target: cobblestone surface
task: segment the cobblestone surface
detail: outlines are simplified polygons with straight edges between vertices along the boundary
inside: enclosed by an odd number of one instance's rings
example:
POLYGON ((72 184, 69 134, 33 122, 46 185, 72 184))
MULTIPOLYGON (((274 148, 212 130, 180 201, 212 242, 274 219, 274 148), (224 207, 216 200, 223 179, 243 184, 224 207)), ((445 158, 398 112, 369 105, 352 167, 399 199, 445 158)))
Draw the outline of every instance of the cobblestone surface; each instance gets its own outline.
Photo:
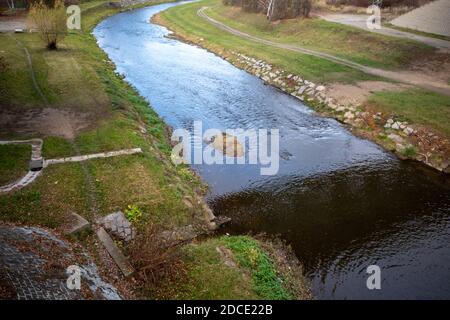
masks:
POLYGON ((123 212, 119 211, 108 215, 104 217, 98 221, 107 231, 117 238, 122 240, 129 241, 133 239, 135 235, 135 231, 131 224, 126 218, 123 212))
MULTIPOLYGON (((77 261, 71 252, 70 244, 60 239, 45 229, 30 227, 0 226, 0 286, 6 286, 14 291, 16 299, 23 300, 48 299, 53 300, 62 300, 83 299, 82 291, 68 289, 66 284, 67 278, 66 267, 73 264, 77 266, 77 261)), ((121 299, 114 287, 102 281, 97 272, 97 267, 90 262, 81 266, 82 284, 87 284, 86 289, 90 290, 93 297, 102 299, 121 299)))

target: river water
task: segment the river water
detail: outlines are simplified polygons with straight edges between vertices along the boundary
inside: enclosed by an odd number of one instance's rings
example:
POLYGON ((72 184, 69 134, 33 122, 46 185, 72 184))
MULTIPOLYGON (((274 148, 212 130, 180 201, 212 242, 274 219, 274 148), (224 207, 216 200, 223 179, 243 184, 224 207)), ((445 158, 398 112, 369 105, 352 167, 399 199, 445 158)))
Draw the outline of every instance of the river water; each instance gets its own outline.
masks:
POLYGON ((194 121, 202 121, 203 129, 211 128, 226 129, 238 128, 247 129, 275 128, 280 130, 280 167, 277 175, 261 177, 258 165, 195 165, 194 167, 211 188, 208 200, 216 215, 225 215, 233 218, 225 231, 234 234, 253 232, 264 232, 280 236, 290 243, 305 267, 305 273, 311 281, 314 295, 317 299, 438 298, 450 298, 450 188, 448 179, 417 164, 400 161, 371 142, 355 137, 336 121, 316 116, 307 106, 218 57, 198 47, 165 37, 168 29, 149 23, 150 16, 176 4, 171 3, 122 13, 106 19, 95 28, 94 33, 100 46, 117 66, 117 70, 148 100, 159 115, 172 127, 192 129, 194 121), (368 265, 378 265, 381 269, 381 290, 369 290, 366 285, 368 265))

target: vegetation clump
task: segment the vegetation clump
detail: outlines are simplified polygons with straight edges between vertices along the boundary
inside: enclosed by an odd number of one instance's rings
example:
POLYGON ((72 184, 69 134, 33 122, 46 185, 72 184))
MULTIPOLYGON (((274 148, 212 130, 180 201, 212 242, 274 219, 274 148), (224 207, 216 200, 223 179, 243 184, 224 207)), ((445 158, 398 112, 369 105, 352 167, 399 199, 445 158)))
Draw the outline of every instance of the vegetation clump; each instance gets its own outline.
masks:
POLYGON ((65 6, 63 0, 55 0, 53 6, 49 6, 42 0, 41 1, 34 3, 30 6, 29 17, 38 30, 43 41, 45 42, 48 49, 53 50, 57 49, 58 43, 67 35, 67 30, 66 19, 67 19, 65 6))

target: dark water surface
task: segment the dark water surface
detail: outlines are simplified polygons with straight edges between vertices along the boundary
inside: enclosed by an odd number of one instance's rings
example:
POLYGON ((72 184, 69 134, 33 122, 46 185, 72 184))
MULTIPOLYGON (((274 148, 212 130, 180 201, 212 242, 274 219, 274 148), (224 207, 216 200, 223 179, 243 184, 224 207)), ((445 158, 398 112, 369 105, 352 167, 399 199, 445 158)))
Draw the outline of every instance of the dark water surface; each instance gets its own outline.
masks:
POLYGON ((103 21, 94 31, 99 43, 126 78, 147 99, 162 118, 174 128, 192 128, 194 120, 203 122, 203 128, 240 128, 244 129, 275 128, 280 129, 280 170, 276 176, 261 176, 257 165, 198 165, 194 167, 211 187, 208 199, 216 214, 230 216, 233 220, 226 230, 231 233, 264 232, 280 235, 292 245, 312 282, 314 295, 318 298, 350 299, 355 298, 450 298, 450 184, 444 177, 419 165, 400 161, 374 144, 353 136, 336 121, 315 116, 311 110, 299 101, 270 86, 265 86, 259 79, 236 68, 224 60, 200 48, 164 37, 169 33, 165 28, 149 23, 149 19, 153 14, 178 4, 165 4, 118 14, 103 21), (382 290, 368 290, 366 286, 366 267, 373 264, 380 265, 382 272, 382 290))

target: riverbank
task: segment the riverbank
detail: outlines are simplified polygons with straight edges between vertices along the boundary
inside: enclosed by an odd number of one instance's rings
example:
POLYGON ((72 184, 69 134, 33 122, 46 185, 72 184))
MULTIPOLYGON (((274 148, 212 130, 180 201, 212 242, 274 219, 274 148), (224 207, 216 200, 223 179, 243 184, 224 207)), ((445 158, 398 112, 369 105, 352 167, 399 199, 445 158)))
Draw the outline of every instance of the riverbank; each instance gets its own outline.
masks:
POLYGON ((223 24, 244 32, 281 43, 311 45, 325 53, 337 50, 338 55, 369 66, 378 65, 393 70, 404 68, 402 72, 406 72, 420 61, 421 51, 434 58, 429 61, 427 74, 435 72, 432 61, 441 59, 441 70, 447 67, 448 54, 434 53, 434 49, 409 41, 395 39, 375 34, 366 34, 362 31, 332 23, 313 20, 305 22, 298 22, 301 27, 296 31, 295 19, 275 24, 268 23, 262 15, 238 12, 235 8, 222 6, 218 1, 209 0, 185 5, 167 10, 154 18, 155 22, 162 24, 175 32, 175 36, 203 47, 217 54, 237 66, 259 77, 264 81, 304 101, 322 115, 335 118, 342 122, 357 135, 365 137, 394 152, 403 159, 414 159, 441 171, 448 172, 450 149, 448 124, 450 105, 450 97, 430 91, 368 75, 344 65, 309 55, 273 47, 243 38, 220 29, 197 14, 203 6, 211 6, 202 12, 223 24), (331 33, 323 24, 332 25, 331 33), (377 61, 381 54, 386 62, 377 61), (319 44, 313 39, 320 36, 321 40, 319 44), (350 39, 353 46, 347 46, 350 39), (371 55, 374 50, 380 54, 371 55), (413 52, 419 54, 412 57, 413 52), (302 33, 306 29, 306 34, 302 33))
MULTIPOLYGON (((177 298, 175 289, 185 283, 202 283, 202 289, 194 286, 185 288, 183 297, 189 299, 202 295, 206 298, 306 298, 292 291, 291 285, 297 287, 287 272, 277 265, 278 257, 264 249, 265 242, 247 236, 214 238, 183 245, 199 234, 209 234, 216 227, 213 214, 202 199, 207 188, 197 175, 186 166, 174 166, 170 160, 170 130, 140 95, 115 72, 115 66, 98 46, 91 32, 97 23, 108 16, 130 9, 165 2, 140 3, 135 6, 120 8, 107 1, 82 2, 82 31, 71 31, 56 51, 47 51, 36 33, 0 34, 2 46, 0 53, 6 65, 0 77, 1 103, 0 120, 0 140, 43 138, 42 156, 46 159, 68 157, 134 148, 140 148, 143 153, 86 161, 55 164, 44 169, 36 181, 23 189, 0 195, 0 220, 6 223, 43 226, 60 232, 65 225, 67 216, 74 212, 90 222, 95 231, 100 227, 98 221, 106 215, 121 210, 132 220, 137 233, 135 243, 116 239, 116 244, 128 257, 137 272, 132 279, 124 278, 94 234, 89 232, 74 236, 71 240, 86 247, 101 269, 102 276, 117 287, 124 298, 177 298), (177 250, 169 252, 160 247, 156 248, 151 245, 159 235, 176 235, 177 250), (248 253, 255 255, 251 263, 239 257, 248 253), (152 277, 143 276, 141 270, 152 270, 152 277), (152 261, 153 256, 164 257, 162 261, 152 261), (259 290, 268 286, 275 291, 259 290), (31 81, 30 74, 35 76, 36 82, 31 81), (169 283, 175 273, 178 278, 169 283), (27 64, 27 54, 32 62, 27 64)), ((22 145, 0 145, 2 168, 8 181, 22 175, 31 149, 22 145)))

